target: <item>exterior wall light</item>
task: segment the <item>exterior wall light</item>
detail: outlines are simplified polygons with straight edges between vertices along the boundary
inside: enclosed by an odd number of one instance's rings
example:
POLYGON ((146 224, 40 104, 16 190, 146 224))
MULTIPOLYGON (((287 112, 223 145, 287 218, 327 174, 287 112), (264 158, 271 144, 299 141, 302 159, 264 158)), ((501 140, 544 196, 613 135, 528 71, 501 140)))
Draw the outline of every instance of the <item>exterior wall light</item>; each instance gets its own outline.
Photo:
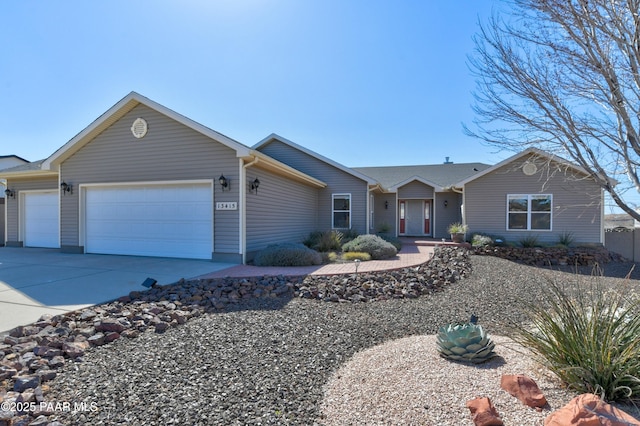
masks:
POLYGON ((230 182, 230 180, 226 178, 222 173, 218 180, 220 184, 222 191, 229 190, 230 182))
POLYGON ((258 178, 256 178, 251 182, 251 186, 250 187, 251 191, 257 194, 258 187, 260 186, 260 182, 258 178))
POLYGON ((448 207, 448 200, 444 200, 444 203, 443 204, 445 208, 448 207))
POLYGON ((15 198, 15 191, 7 188, 4 192, 7 198, 15 198))
POLYGON ((67 184, 67 183, 63 181, 60 185, 61 190, 64 196, 67 192, 71 194, 73 193, 72 190, 72 184, 67 184))
POLYGON ((385 209, 388 209, 389 205, 389 202, 387 201, 385 201, 384 205, 385 209))

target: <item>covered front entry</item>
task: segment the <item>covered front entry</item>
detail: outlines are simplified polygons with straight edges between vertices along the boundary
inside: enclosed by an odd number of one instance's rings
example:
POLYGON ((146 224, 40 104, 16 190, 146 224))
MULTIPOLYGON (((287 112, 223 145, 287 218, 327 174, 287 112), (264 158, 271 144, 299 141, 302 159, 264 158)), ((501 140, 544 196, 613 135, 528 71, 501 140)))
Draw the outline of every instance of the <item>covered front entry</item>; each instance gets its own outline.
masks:
POLYGON ((411 200, 399 200, 399 210, 398 214, 399 220, 399 234, 405 236, 426 236, 431 235, 431 200, 411 200))
POLYGON ((211 259, 213 243, 213 216, 212 183, 194 183, 192 184, 133 184, 110 186, 89 186, 84 190, 85 204, 85 251, 88 253, 211 259))

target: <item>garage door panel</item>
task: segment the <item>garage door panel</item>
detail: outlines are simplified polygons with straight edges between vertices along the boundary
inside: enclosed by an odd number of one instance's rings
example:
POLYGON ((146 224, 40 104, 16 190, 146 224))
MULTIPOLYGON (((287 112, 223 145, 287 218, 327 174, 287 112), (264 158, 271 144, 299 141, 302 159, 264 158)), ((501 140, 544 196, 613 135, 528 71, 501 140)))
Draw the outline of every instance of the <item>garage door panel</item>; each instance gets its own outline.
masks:
POLYGON ((86 251, 92 253, 123 254, 170 257, 201 258, 210 258, 212 250, 212 228, 213 212, 212 191, 210 185, 172 185, 168 186, 140 186, 105 188, 87 188, 86 207, 86 251))
POLYGON ((46 193, 24 193, 24 245, 30 247, 59 248, 59 201, 57 192, 48 192, 46 193))

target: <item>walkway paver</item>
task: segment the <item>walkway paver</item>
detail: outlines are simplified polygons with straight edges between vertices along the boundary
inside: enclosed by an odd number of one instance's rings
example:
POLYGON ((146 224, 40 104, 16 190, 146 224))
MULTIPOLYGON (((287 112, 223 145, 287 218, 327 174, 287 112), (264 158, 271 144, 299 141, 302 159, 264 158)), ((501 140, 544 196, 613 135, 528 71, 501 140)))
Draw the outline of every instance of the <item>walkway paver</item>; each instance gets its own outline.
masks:
MULTIPOLYGON (((239 265, 217 271, 197 277, 200 279, 208 279, 230 277, 283 276, 326 275, 347 274, 356 272, 356 262, 350 262, 348 263, 340 263, 315 266, 293 267, 263 267, 248 265, 239 265)), ((421 245, 404 243, 401 251, 392 259, 368 261, 357 263, 357 272, 369 272, 398 269, 408 267, 416 266, 426 262, 432 257, 434 249, 434 245, 421 245)))

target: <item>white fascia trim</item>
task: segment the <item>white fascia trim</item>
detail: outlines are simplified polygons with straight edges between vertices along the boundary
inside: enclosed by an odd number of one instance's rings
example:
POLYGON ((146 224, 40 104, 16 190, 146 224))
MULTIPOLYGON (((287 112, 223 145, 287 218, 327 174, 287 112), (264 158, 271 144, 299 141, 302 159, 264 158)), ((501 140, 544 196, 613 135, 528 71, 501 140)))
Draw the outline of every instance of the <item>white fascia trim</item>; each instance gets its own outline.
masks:
POLYGON ((309 149, 295 143, 279 135, 272 133, 252 147, 253 149, 257 150, 268 143, 273 140, 277 140, 321 161, 322 161, 340 170, 364 181, 371 185, 377 184, 377 181, 373 180, 369 177, 348 167, 336 162, 309 149))
POLYGON ((79 184, 79 188, 96 187, 105 187, 128 186, 134 186, 157 185, 157 186, 164 185, 179 185, 202 184, 207 184, 214 185, 214 179, 197 179, 195 180, 178 180, 156 181, 131 181, 119 182, 97 183, 85 183, 79 184))
POLYGON ((249 163, 245 164, 246 168, 258 162, 267 164, 299 179, 320 188, 326 187, 327 183, 306 174, 296 169, 270 157, 267 155, 258 151, 251 150, 251 158, 249 163))
MULTIPOLYGON (((466 184, 490 173, 512 162, 528 155, 535 155, 539 157, 543 157, 549 160, 573 169, 586 175, 590 175, 590 173, 582 167, 572 163, 567 160, 534 147, 530 147, 482 171, 459 182, 451 186, 462 187, 466 184)), ((614 187, 618 182, 613 179, 606 178, 614 187)))

